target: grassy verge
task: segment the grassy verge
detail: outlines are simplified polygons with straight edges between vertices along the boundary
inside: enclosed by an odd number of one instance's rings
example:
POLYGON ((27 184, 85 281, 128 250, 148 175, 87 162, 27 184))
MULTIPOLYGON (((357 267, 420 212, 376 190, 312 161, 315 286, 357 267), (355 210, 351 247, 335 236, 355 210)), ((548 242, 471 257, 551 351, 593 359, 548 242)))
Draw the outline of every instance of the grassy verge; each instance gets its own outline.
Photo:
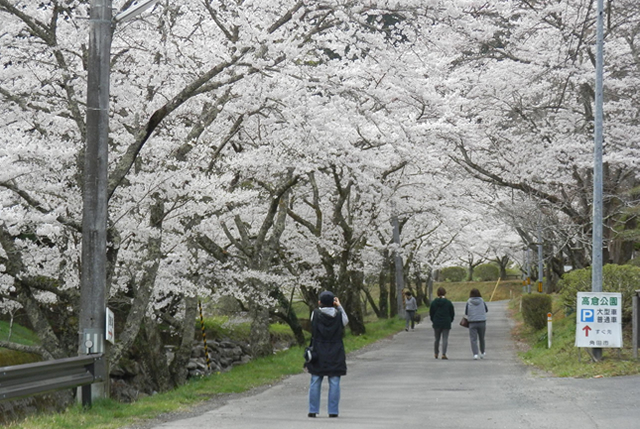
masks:
POLYGON ((631 334, 630 329, 623 329, 623 343, 625 347, 621 349, 603 349, 603 360, 596 362, 592 361, 587 349, 581 349, 574 346, 576 326, 575 315, 565 316, 564 311, 559 304, 557 297, 553 299, 553 323, 552 346, 548 349, 548 340, 547 329, 536 331, 525 325, 518 307, 519 300, 512 301, 511 309, 516 323, 514 331, 514 337, 520 349, 519 355, 526 364, 531 365, 548 374, 560 377, 569 377, 584 378, 622 376, 640 374, 640 367, 637 360, 633 359, 631 344, 631 334))
MULTIPOLYGON (((180 411, 185 411, 202 402, 221 394, 244 392, 253 388, 279 381, 284 377, 302 372, 302 347, 295 347, 265 358, 256 359, 244 365, 238 366, 227 372, 214 374, 208 377, 192 381, 173 391, 144 398, 132 404, 123 404, 108 400, 97 401, 90 410, 84 410, 79 406, 70 407, 65 413, 35 416, 8 426, 12 428, 35 429, 45 428, 52 429, 114 429, 119 428, 157 417, 164 413, 180 411)), ((367 324, 367 334, 360 336, 345 335, 345 347, 347 352, 351 352, 398 332, 404 327, 404 321, 395 318, 390 320, 383 320, 367 324)))
MULTIPOLYGON (((5 341, 10 340, 19 344, 28 345, 34 345, 39 343, 39 340, 36 334, 18 324, 11 325, 5 321, 0 321, 0 340, 5 341)), ((6 366, 17 365, 27 363, 36 362, 40 360, 39 356, 28 353, 19 352, 7 349, 0 348, 0 366, 6 366)))

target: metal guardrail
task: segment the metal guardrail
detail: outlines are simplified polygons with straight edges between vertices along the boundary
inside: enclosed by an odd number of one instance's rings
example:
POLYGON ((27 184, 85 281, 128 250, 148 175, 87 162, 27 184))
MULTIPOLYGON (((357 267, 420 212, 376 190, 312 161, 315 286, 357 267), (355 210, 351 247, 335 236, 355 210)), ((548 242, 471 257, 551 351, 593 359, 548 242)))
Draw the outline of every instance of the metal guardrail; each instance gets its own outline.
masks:
POLYGON ((95 382, 103 381, 105 370, 105 362, 102 354, 93 354, 67 358, 12 366, 0 367, 0 402, 68 388, 89 385, 95 382))

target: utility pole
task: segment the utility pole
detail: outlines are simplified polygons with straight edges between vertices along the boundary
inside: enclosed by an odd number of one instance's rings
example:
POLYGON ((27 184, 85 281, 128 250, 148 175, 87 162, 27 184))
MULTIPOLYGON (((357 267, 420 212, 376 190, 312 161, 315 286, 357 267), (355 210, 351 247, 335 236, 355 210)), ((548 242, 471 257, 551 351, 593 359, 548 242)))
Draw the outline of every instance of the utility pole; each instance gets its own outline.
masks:
POLYGON ((543 279, 544 275, 543 254, 543 250, 542 233, 540 223, 538 223, 537 233, 538 237, 538 243, 537 247, 538 255, 538 291, 543 293, 543 279))
MULTIPOLYGON (((79 331, 79 354, 106 353, 105 329, 106 319, 106 262, 108 187, 108 175, 109 94, 110 88, 110 55, 112 36, 112 0, 91 0, 86 124, 86 139, 84 171, 82 238, 82 259, 79 331)), ((108 397, 108 387, 104 382, 82 387, 82 401, 84 406, 90 406, 92 398, 108 397)), ((108 374, 108 363, 105 368, 108 374)), ((106 373, 104 379, 108 383, 106 373)))
MULTIPOLYGON (((595 124, 594 141, 594 168, 593 191, 593 217, 592 234, 593 238, 592 251, 592 292, 602 292, 603 271, 603 43, 604 33, 603 0, 597 0, 596 67, 594 120, 595 124)), ((593 348, 594 360, 600 360, 602 356, 602 348, 593 348)))
POLYGON ((527 245, 526 254, 526 263, 527 283, 527 293, 530 294, 531 292, 531 254, 530 256, 531 250, 528 243, 527 245))
POLYGON ((393 242, 396 246, 394 253, 395 272, 396 282, 396 289, 397 313, 400 318, 405 318, 405 311, 403 303, 403 294, 402 292, 404 288, 403 267, 403 263, 400 251, 400 234, 398 216, 394 213, 392 218, 393 232, 393 242))

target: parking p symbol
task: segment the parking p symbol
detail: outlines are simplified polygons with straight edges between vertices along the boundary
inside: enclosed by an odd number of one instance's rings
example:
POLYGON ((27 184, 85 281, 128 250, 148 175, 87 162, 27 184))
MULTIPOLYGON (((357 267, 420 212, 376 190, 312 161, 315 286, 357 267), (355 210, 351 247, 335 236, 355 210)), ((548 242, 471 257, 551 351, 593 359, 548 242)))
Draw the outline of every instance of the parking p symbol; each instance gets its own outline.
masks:
POLYGON ((581 312, 581 322, 594 322, 594 318, 595 312, 593 309, 582 309, 581 312))

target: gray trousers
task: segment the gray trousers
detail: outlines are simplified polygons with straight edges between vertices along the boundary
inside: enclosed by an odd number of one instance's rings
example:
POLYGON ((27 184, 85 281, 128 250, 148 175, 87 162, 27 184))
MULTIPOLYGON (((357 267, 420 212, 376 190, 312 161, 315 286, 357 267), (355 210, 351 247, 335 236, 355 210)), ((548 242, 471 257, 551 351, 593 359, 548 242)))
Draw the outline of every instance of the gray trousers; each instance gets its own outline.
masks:
POLYGON ((435 341, 434 342, 434 354, 437 356, 439 352, 440 339, 442 338, 442 355, 446 355, 448 346, 448 338, 450 329, 434 328, 435 341))
POLYGON ((480 353, 485 353, 485 343, 486 321, 480 322, 469 322, 469 333, 472 351, 473 355, 478 355, 480 351, 480 353), (478 348, 478 341, 479 343, 479 351, 478 348))
POLYGON ((404 329, 408 329, 410 324, 411 325, 411 329, 414 329, 415 325, 415 316, 416 310, 405 310, 406 328, 404 329))

